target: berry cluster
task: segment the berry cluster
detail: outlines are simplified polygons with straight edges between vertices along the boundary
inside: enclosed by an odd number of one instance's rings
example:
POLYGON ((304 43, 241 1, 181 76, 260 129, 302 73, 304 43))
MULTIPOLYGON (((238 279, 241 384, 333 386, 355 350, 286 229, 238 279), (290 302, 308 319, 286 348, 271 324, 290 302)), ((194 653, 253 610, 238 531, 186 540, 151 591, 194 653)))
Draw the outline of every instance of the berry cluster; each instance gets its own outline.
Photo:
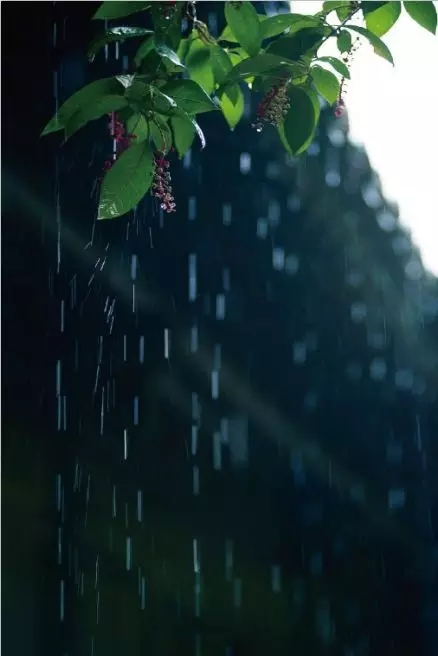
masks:
MULTIPOLYGON (((124 124, 114 112, 109 114, 110 119, 108 125, 110 134, 116 144, 116 149, 111 160, 109 157, 104 163, 103 170, 103 174, 110 170, 117 159, 130 145, 135 138, 136 140, 136 135, 130 133, 126 134, 124 124)), ((102 183, 103 176, 98 180, 102 183)))
POLYGON ((152 185, 153 195, 161 201, 160 204, 161 209, 168 213, 175 212, 176 208, 175 200, 172 194, 172 187, 170 186, 171 178, 169 170, 170 164, 168 160, 166 160, 163 153, 158 152, 154 154, 155 164, 155 170, 152 185))
MULTIPOLYGON (((347 85, 346 78, 342 76, 339 94, 337 101, 335 105, 334 114, 336 118, 340 118, 344 115, 345 111, 345 100, 344 100, 347 89, 347 85)), ((350 66, 357 50, 360 44, 358 38, 352 46, 348 52, 346 52, 342 58, 343 61, 346 66, 350 66)))
POLYGON ((272 86, 265 95, 260 102, 257 109, 257 120, 251 125, 259 132, 261 132, 265 123, 269 123, 276 127, 281 123, 290 107, 290 103, 287 94, 288 80, 278 85, 272 86))

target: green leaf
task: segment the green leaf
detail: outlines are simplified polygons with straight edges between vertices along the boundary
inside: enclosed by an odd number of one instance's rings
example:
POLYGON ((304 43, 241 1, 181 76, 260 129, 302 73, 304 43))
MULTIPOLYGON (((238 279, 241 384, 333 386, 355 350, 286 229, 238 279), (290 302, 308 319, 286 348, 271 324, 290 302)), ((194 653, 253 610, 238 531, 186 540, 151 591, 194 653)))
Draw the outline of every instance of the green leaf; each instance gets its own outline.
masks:
POLYGON ((193 40, 186 58, 185 59, 185 64, 189 72, 190 78, 204 88, 207 93, 211 93, 214 90, 215 84, 213 72, 211 64, 211 52, 209 47, 202 43, 200 39, 193 40))
POLYGON ((65 136, 67 140, 70 137, 89 122, 97 119, 109 113, 117 111, 128 106, 128 102, 123 96, 117 95, 110 95, 102 98, 91 105, 82 108, 75 113, 67 122, 65 126, 65 136))
POLYGON ((262 39, 270 38, 281 34, 288 30, 290 35, 304 28, 316 27, 321 25, 321 20, 315 17, 299 14, 287 14, 280 14, 275 16, 267 17, 267 19, 260 23, 260 27, 262 39))
MULTIPOLYGON (((351 3, 347 0, 339 0, 337 1, 327 1, 323 3, 322 11, 326 16, 333 11, 341 10, 345 10, 349 11, 351 3)), ((340 20, 344 20, 341 17, 340 20)))
POLYGON ((144 10, 150 7, 150 3, 127 1, 104 1, 92 18, 94 19, 109 20, 124 17, 144 10))
POLYGON ((154 1, 151 5, 151 13, 155 30, 156 41, 163 44, 176 51, 181 40, 181 14, 185 3, 181 2, 177 2, 169 18, 166 18, 161 11, 163 5, 159 2, 154 1))
POLYGON ((115 79, 126 89, 128 89, 133 83, 136 77, 135 75, 127 74, 121 74, 123 75, 119 75, 115 76, 115 79))
POLYGON ((279 136, 282 143, 289 155, 298 155, 306 151, 314 139, 316 129, 320 115, 320 107, 319 98, 316 92, 308 86, 302 88, 307 94, 312 102, 315 114, 315 123, 312 131, 307 139, 297 151, 293 153, 286 138, 284 127, 284 120, 278 127, 279 136))
POLYGON ((339 96, 340 87, 340 83, 337 77, 328 71, 318 66, 314 66, 311 70, 311 77, 317 90, 327 101, 331 105, 335 103, 339 96))
POLYGON ((122 96, 123 91, 123 87, 116 77, 110 77, 94 81, 73 94, 60 108, 53 118, 49 122, 44 129, 41 136, 63 129, 70 118, 77 112, 101 101, 103 96, 114 95, 118 95, 122 96))
POLYGON ((299 63, 290 61, 284 57, 278 56, 270 53, 266 53, 245 59, 236 65, 228 75, 224 82, 225 85, 239 81, 255 75, 279 69, 283 69, 285 74, 298 75, 307 73, 307 67, 299 63))
POLYGON ((293 61, 297 61, 304 55, 310 51, 316 51, 323 38, 331 33, 331 29, 327 27, 321 28, 305 28, 290 36, 285 36, 281 37, 272 43, 267 49, 267 53, 274 54, 288 59, 293 61))
POLYGON ((377 36, 381 36, 387 33, 395 23, 399 17, 401 12, 401 2, 387 2, 386 4, 372 12, 366 14, 365 18, 366 22, 366 27, 377 36))
POLYGON ((98 212, 98 219, 110 219, 124 215, 137 205, 149 189, 152 182, 154 171, 154 161, 151 147, 146 140, 129 147, 115 162, 111 169, 105 175, 101 188, 98 212))
POLYGON ((351 35, 347 30, 341 30, 337 38, 337 46, 340 53, 348 52, 351 48, 352 44, 352 40, 351 35))
POLYGON ((329 63, 337 72, 347 79, 350 79, 350 74, 349 70, 346 65, 342 61, 337 58, 330 56, 322 56, 324 57, 319 57, 317 61, 329 63))
POLYGON ((191 147, 195 136, 195 129, 192 123, 179 117, 172 117, 170 121, 173 133, 175 147, 180 158, 182 158, 191 147))
POLYGON ((233 89, 233 93, 232 97, 229 91, 221 96, 220 101, 220 106, 223 114, 229 126, 233 130, 239 122, 243 115, 244 109, 244 97, 242 91, 238 85, 234 85, 231 89, 233 89), (235 102, 232 102, 231 98, 235 98, 235 102))
POLYGON ((296 155, 305 145, 312 136, 315 130, 317 117, 314 104, 307 90, 303 87, 290 85, 288 92, 291 104, 283 125, 285 138, 292 154, 296 155))
POLYGON ((388 4, 388 1, 376 1, 372 0, 372 1, 362 1, 360 7, 365 17, 368 13, 370 13, 375 11, 384 5, 388 4))
POLYGON ((244 1, 237 8, 232 2, 226 2, 225 7, 225 14, 226 20, 233 34, 244 49, 252 56, 258 55, 261 45, 261 32, 259 18, 257 13, 251 2, 244 1))
POLYGON ((193 80, 180 79, 171 81, 162 87, 162 92, 174 99, 178 106, 190 115, 211 111, 217 109, 216 105, 202 87, 193 80))
POLYGON ((128 134, 134 134, 136 137, 135 144, 139 143, 149 138, 150 134, 150 131, 148 122, 144 115, 140 113, 136 113, 129 118, 126 123, 126 130, 128 134))
POLYGON ((217 45, 210 47, 210 60, 215 82, 218 84, 222 84, 228 74, 233 68, 233 64, 229 55, 221 46, 217 45))
POLYGON ((155 45, 155 49, 157 53, 161 58, 165 60, 165 65, 168 72, 179 72, 185 70, 185 66, 183 65, 176 52, 164 44, 160 43, 155 45))
POLYGON ((150 37, 143 41, 139 47, 134 58, 134 63, 137 68, 139 67, 142 61, 155 47, 155 41, 154 37, 150 37))
POLYGON ((153 31, 138 27, 113 27, 98 35, 94 38, 89 47, 87 54, 88 57, 91 62, 94 60, 97 53, 101 48, 108 44, 115 42, 122 42, 128 39, 132 38, 145 36, 147 34, 153 34, 153 31))
POLYGON ((394 65, 394 63, 391 52, 384 42, 378 37, 367 29, 358 26, 348 25, 348 29, 352 30, 360 34, 368 40, 373 47, 376 54, 380 56, 388 61, 394 65))
POLYGON ((155 115, 149 124, 150 130, 150 135, 157 149, 161 152, 167 153, 170 149, 172 145, 172 133, 166 118, 155 115))
POLYGON ((425 1, 419 2, 404 2, 404 8, 413 20, 414 20, 421 26, 434 34, 436 33, 437 25, 437 12, 433 2, 425 1))

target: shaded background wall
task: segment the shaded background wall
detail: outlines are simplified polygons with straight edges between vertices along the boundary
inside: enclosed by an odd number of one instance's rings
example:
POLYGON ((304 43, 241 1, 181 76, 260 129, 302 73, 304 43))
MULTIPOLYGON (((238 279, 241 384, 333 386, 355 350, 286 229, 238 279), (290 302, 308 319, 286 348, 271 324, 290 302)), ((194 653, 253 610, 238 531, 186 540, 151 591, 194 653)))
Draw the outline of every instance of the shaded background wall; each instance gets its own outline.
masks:
MULTIPOLYGON (((286 159, 272 131, 258 135, 249 128, 251 106, 243 125, 231 134, 218 117, 202 117, 210 145, 202 154, 197 148, 172 168, 178 213, 164 218, 149 198, 128 218, 95 226, 96 179, 111 146, 104 121, 90 127, 60 150, 56 137, 40 141, 38 134, 59 101, 94 77, 121 71, 124 65, 112 49, 89 68, 83 54, 94 29, 89 21, 97 3, 7 3, 3 5, 3 46, 3 306, 3 636, 5 649, 23 653, 84 653, 234 654, 281 653, 332 654, 434 654, 436 493, 437 285, 422 271, 416 251, 397 222, 397 208, 387 205, 364 152, 345 141, 345 127, 326 114, 309 155, 298 161, 286 159)), ((200 3, 201 18, 214 27, 217 6, 200 3)))

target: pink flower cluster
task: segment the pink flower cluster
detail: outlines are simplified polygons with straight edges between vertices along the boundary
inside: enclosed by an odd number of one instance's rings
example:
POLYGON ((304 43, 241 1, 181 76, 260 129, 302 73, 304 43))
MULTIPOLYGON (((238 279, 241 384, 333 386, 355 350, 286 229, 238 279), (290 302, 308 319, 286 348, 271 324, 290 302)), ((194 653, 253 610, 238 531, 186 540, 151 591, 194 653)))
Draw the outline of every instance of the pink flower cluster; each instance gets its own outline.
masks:
MULTIPOLYGON (((136 139, 136 135, 130 133, 126 134, 124 124, 114 112, 109 114, 110 119, 108 125, 110 134, 116 144, 116 149, 112 159, 108 158, 104 163, 103 170, 103 174, 110 170, 117 159, 131 144, 134 139, 136 139)), ((102 183, 103 176, 98 180, 102 183)))
POLYGON ((172 194, 171 177, 169 170, 170 164, 168 160, 166 160, 164 154, 158 152, 154 155, 155 163, 155 170, 152 183, 153 195, 160 200, 160 206, 166 213, 171 213, 176 211, 176 205, 175 200, 172 194))

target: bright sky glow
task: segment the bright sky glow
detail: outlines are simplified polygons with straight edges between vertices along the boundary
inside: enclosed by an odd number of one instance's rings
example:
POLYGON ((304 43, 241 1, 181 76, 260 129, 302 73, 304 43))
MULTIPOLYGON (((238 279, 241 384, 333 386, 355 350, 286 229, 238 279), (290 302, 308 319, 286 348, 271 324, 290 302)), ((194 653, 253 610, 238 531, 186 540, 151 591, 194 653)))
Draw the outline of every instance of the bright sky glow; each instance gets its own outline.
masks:
MULTIPOLYGON (((424 266, 431 272, 438 276, 438 128, 436 123, 438 114, 438 35, 433 35, 418 25, 402 10, 402 14, 393 28, 383 39, 390 49, 395 63, 394 67, 381 58, 375 55, 371 47, 364 43, 356 54, 351 70, 351 80, 348 84, 346 103, 348 109, 351 141, 364 145, 372 166, 379 175, 385 198, 398 203, 401 223, 409 229, 414 242, 420 250, 424 266)), ((291 1, 292 12, 314 14, 322 8, 322 1, 291 1)), ((331 38, 319 53, 339 56, 335 40, 331 38)))

